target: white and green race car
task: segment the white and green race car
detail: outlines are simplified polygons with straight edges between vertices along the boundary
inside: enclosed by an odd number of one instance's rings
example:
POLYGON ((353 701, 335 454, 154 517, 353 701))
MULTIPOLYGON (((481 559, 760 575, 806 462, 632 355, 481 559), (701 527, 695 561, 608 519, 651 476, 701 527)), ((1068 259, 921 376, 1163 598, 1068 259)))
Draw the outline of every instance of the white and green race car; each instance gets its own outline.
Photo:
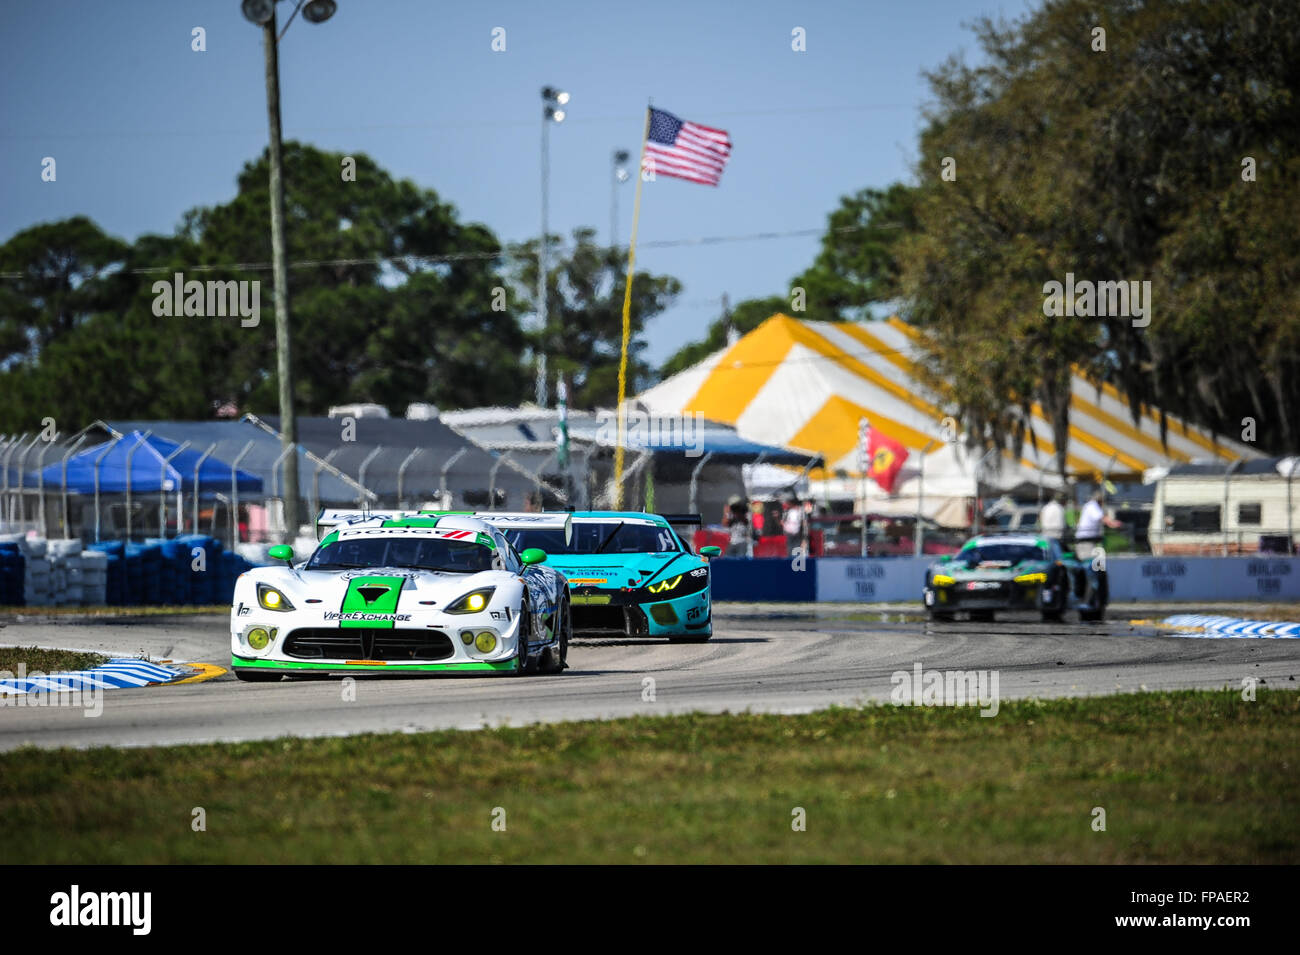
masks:
POLYGON ((308 560, 295 564, 290 546, 273 547, 268 555, 284 564, 253 569, 237 579, 231 614, 231 665, 239 680, 276 681, 283 676, 340 675, 361 673, 418 674, 489 674, 558 673, 565 669, 571 622, 567 582, 561 573, 542 564, 548 555, 537 549, 517 553, 500 530, 468 515, 431 512, 371 512, 324 511, 318 521, 320 544, 308 560))

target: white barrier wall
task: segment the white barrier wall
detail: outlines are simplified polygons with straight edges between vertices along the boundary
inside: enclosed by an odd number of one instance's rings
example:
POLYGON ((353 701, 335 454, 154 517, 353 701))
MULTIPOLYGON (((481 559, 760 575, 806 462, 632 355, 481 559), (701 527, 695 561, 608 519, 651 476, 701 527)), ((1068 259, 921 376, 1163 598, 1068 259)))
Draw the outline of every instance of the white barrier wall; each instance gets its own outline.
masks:
POLYGON ((831 602, 875 602, 920 601, 925 569, 935 558, 905 558, 819 558, 815 561, 817 600, 831 602))
MULTIPOLYGON (((1250 601, 1300 601, 1300 557, 1189 557, 1181 558, 1111 557, 1108 562, 1110 604, 1141 601, 1178 602, 1250 601)), ((815 562, 817 600, 828 602, 875 602, 920 601, 925 569, 935 558, 819 558, 815 562)))
POLYGON ((1108 565, 1110 602, 1114 604, 1126 601, 1161 601, 1194 602, 1254 600, 1265 602, 1300 601, 1300 557, 1165 557, 1161 558, 1111 557, 1108 565))

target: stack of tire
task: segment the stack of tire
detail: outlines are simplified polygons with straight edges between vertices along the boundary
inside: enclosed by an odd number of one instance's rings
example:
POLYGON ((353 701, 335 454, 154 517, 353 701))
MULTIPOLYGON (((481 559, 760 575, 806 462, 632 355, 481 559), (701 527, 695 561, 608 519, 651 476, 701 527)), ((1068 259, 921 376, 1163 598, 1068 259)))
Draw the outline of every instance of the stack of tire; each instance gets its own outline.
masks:
POLYGON ((22 606, 25 602, 24 584, 26 559, 16 534, 0 540, 0 606, 22 606))
POLYGON ((90 551, 104 555, 104 580, 105 584, 104 605, 121 606, 126 604, 127 587, 125 557, 124 558, 125 544, 120 541, 102 541, 91 544, 90 551))
POLYGON ((25 606, 51 606, 54 602, 51 593, 51 567, 46 555, 47 543, 45 539, 24 537, 20 543, 26 559, 25 565, 24 588, 25 606))
POLYGON ((84 548, 80 539, 50 540, 15 535, 0 538, 0 606, 103 606, 163 606, 228 604, 233 595, 236 578, 256 564, 237 553, 225 552, 219 539, 203 535, 190 535, 170 540, 156 539, 143 542, 101 541, 84 548))
POLYGON ((215 605, 228 604, 233 596, 236 579, 255 564, 234 551, 225 551, 219 539, 204 535, 184 535, 174 540, 184 550, 186 563, 189 573, 190 603, 200 605, 215 605))
POLYGON ((108 603, 107 592, 107 577, 110 558, 106 553, 92 549, 83 551, 80 556, 81 560, 80 581, 83 604, 87 606, 102 606, 108 603))

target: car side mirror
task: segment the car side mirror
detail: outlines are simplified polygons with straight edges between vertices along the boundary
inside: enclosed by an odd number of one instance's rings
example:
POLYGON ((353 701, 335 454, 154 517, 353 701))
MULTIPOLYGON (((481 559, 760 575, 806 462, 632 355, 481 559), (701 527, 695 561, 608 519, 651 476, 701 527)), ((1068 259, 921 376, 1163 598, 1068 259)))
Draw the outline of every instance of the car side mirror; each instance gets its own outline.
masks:
POLYGON ((547 559, 548 555, 545 551, 539 548, 527 548, 519 555, 522 562, 525 566, 544 563, 547 559))
POLYGON ((953 559, 951 554, 945 554, 938 558, 939 562, 944 563, 949 562, 953 559))
POLYGON ((720 547, 711 545, 700 547, 699 555, 706 558, 713 558, 721 556, 722 551, 720 547))
POLYGON ((282 560, 291 564, 294 557, 294 554, 292 546, 285 544, 270 547, 267 553, 269 558, 276 560, 282 560))

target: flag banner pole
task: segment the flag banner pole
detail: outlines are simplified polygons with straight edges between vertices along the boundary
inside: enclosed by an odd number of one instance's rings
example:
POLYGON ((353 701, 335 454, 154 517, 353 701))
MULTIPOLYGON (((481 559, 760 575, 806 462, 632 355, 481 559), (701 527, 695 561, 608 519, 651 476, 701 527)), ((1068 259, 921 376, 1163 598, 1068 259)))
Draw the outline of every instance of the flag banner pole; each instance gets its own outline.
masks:
POLYGON ((622 317, 622 333, 618 380, 617 409, 617 442, 615 450, 613 509, 621 509, 623 496, 622 481, 624 466, 624 448, 626 428, 626 413, 625 409, 627 368, 630 339, 630 310, 640 206, 644 174, 643 168, 650 127, 651 111, 649 105, 646 110, 642 145, 637 170, 637 183, 634 202, 634 210, 628 257, 628 263, 622 317))

